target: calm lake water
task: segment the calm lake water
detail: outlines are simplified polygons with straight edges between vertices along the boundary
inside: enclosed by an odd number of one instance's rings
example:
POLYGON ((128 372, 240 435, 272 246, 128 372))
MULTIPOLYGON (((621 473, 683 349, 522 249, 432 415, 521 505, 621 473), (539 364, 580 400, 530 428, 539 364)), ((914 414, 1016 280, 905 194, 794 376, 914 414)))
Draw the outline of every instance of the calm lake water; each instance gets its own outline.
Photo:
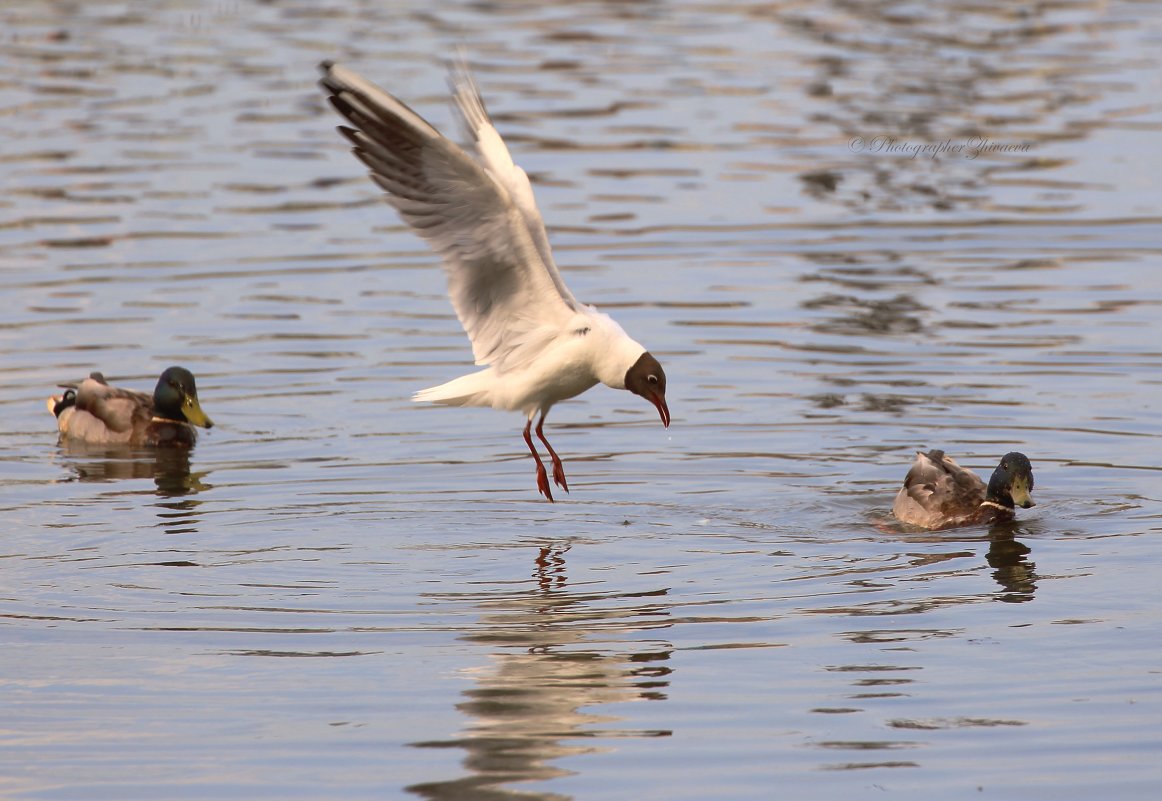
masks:
POLYGON ((220 2, 12 2, 0 8, 0 412, 0 797, 16 799, 611 799, 1147 799, 1162 780, 1162 456, 1162 14, 1149 2, 606 3, 220 2), (601 387, 554 409, 548 427, 573 489, 555 505, 539 499, 517 414, 413 405, 410 394, 470 370, 470 350, 447 301, 436 259, 395 217, 345 146, 315 84, 319 60, 338 59, 395 92, 442 129, 453 131, 444 64, 462 46, 499 127, 533 180, 564 275, 577 296, 610 312, 667 366, 674 424, 665 431, 648 403, 601 387), (75 452, 60 446, 43 398, 97 368, 117 383, 148 390, 170 363, 191 368, 214 426, 190 456, 75 452), (1009 449, 1033 459, 1038 505, 1009 526, 920 534, 892 525, 888 508, 915 450, 940 446, 986 475, 1009 449))

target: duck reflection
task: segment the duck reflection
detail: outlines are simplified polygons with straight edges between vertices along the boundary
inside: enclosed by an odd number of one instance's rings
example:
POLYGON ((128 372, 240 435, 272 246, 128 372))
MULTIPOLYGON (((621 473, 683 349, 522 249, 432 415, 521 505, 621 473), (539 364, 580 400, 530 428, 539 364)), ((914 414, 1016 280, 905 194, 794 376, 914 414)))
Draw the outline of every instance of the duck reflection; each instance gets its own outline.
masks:
POLYGON ((82 482, 110 482, 135 479, 152 479, 156 487, 155 494, 164 500, 158 502, 158 515, 168 534, 194 531, 199 520, 197 511, 202 502, 192 497, 213 487, 203 481, 210 471, 191 472, 189 449, 159 448, 154 449, 101 446, 66 442, 59 445, 63 465, 71 472, 71 480, 82 482))
POLYGON ((645 629, 669 627, 665 590, 631 593, 580 592, 569 585, 566 569, 567 543, 550 543, 539 547, 532 578, 536 586, 524 591, 498 589, 473 599, 482 615, 475 628, 462 639, 488 648, 494 662, 476 676, 476 686, 464 692, 464 700, 456 706, 472 720, 462 736, 453 740, 413 743, 418 748, 462 748, 468 753, 463 763, 469 774, 455 780, 414 785, 406 789, 424 798, 462 801, 511 798, 557 800, 567 796, 510 789, 505 785, 553 779, 570 773, 552 764, 558 758, 596 751, 598 739, 670 736, 671 731, 608 728, 620 718, 584 709, 636 700, 663 700, 669 683, 669 644, 648 645, 624 635, 645 629))
POLYGON ((1017 521, 1008 521, 992 526, 989 531, 989 546, 986 556, 987 563, 994 569, 993 577, 1005 592, 1001 597, 1002 601, 1018 603, 1033 600, 1036 587, 1036 564, 1027 560, 1032 548, 1016 539, 1018 534, 1028 534, 1017 521))
MULTIPOLYGON (((998 599, 1005 602, 1019 603, 1033 600, 1037 585, 1036 564, 1028 560, 1033 548, 1016 538, 1027 538, 1036 534, 1033 528, 1036 524, 1014 520, 992 524, 984 538, 970 533, 973 529, 961 529, 957 531, 921 531, 902 526, 897 522, 885 519, 876 526, 884 533, 899 541, 949 545, 987 541, 988 545, 984 555, 986 563, 993 569, 992 576, 1003 592, 998 599)), ((927 555, 924 560, 929 563, 976 556, 974 551, 960 549, 944 553, 927 555)))

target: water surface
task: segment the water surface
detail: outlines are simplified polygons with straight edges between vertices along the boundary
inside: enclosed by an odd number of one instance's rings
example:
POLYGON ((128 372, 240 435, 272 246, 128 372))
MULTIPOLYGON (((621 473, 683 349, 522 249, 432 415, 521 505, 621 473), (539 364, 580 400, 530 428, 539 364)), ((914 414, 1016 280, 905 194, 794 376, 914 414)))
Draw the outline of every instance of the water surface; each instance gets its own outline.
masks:
POLYGON ((167 2, 28 3, 0 10, 0 178, 0 411, 2 761, 0 795, 22 799, 231 798, 638 799, 1151 797, 1160 776, 1159 441, 1160 310, 1158 22, 1147 4, 1068 2, 1020 10, 1005 4, 357 3, 344 5, 167 2), (495 120, 533 181, 564 274, 576 296, 611 313, 666 364, 674 425, 664 431, 648 403, 602 388, 554 408, 547 430, 566 463, 572 492, 552 506, 538 497, 517 414, 414 406, 410 394, 472 369, 434 257, 389 211, 346 148, 315 84, 318 61, 339 59, 389 88, 443 129, 454 132, 443 63, 460 47, 468 54, 495 120), (147 390, 170 363, 192 368, 213 428, 189 456, 81 451, 59 446, 43 398, 97 368, 118 383, 147 390), (890 501, 916 449, 942 447, 982 473, 1015 448, 1034 461, 1037 505, 1008 526, 920 534, 891 524, 890 501))

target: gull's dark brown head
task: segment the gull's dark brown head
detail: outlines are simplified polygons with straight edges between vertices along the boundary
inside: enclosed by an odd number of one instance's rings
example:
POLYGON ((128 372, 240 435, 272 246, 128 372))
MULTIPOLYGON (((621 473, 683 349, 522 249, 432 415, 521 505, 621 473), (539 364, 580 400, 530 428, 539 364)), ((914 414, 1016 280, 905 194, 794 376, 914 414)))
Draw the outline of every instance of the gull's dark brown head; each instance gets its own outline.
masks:
POLYGON ((668 427, 670 420, 670 413, 665 399, 666 385, 666 377, 661 365, 649 352, 644 352, 625 374, 625 388, 649 401, 658 409, 663 426, 668 427))

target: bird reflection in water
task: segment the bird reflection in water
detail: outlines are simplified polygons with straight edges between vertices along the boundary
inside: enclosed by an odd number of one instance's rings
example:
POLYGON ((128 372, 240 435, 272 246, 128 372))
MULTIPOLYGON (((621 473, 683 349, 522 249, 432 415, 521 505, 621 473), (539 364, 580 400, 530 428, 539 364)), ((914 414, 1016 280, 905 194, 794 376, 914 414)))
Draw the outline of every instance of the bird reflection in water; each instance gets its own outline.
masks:
POLYGON ((1006 521, 992 526, 989 531, 989 548, 986 555, 987 562, 994 569, 993 577, 1005 592, 999 600, 1016 603, 1033 600, 1037 578, 1035 563, 1028 561, 1027 557, 1031 552, 1031 548, 1016 539, 1018 534, 1029 535, 1017 521, 1006 521))
POLYGON ((109 482, 138 479, 153 479, 156 488, 154 493, 164 500, 158 502, 158 514, 167 533, 181 533, 194 531, 199 520, 197 510, 202 502, 192 497, 213 487, 203 481, 210 471, 191 472, 190 450, 183 448, 159 448, 155 449, 101 446, 66 442, 59 445, 62 461, 72 475, 70 480, 82 482, 109 482))
MULTIPOLYGON (((455 739, 412 743, 415 748, 464 748, 467 775, 457 779, 412 785, 408 791, 428 799, 563 799, 559 794, 510 789, 506 785, 553 779, 571 773, 552 764, 555 759, 598 751, 597 741, 613 738, 670 736, 671 731, 612 728, 618 717, 589 710, 602 705, 639 700, 664 700, 669 682, 671 645, 661 641, 647 642, 630 636, 643 630, 669 627, 665 589, 635 593, 602 593, 587 582, 585 593, 569 587, 565 557, 570 544, 557 541, 539 546, 531 588, 520 590, 501 588, 470 598, 482 616, 463 640, 486 647, 493 661, 474 676, 476 684, 456 707, 471 719, 463 734, 455 739)), ((462 595, 445 600, 463 601, 462 595)))
MULTIPOLYGON (((1041 534, 1039 521, 1011 520, 992 524, 982 537, 983 526, 941 531, 925 531, 906 526, 886 517, 877 517, 875 527, 883 535, 902 542, 958 546, 964 543, 988 543, 984 561, 993 569, 992 576, 1002 591, 996 598, 1002 602, 1017 603, 1033 600, 1037 585, 1036 564, 1027 559, 1032 551, 1031 547, 1018 540, 1017 536, 1027 539, 1041 534)), ((926 558, 929 563, 955 558, 976 557, 977 552, 958 549, 940 553, 930 553, 926 558)))

